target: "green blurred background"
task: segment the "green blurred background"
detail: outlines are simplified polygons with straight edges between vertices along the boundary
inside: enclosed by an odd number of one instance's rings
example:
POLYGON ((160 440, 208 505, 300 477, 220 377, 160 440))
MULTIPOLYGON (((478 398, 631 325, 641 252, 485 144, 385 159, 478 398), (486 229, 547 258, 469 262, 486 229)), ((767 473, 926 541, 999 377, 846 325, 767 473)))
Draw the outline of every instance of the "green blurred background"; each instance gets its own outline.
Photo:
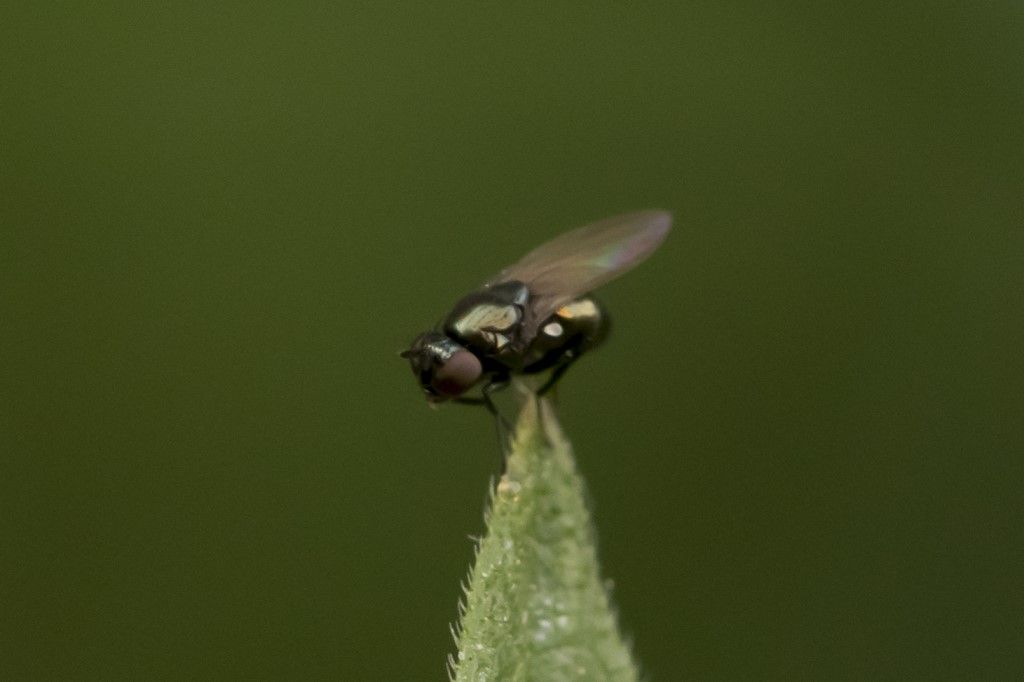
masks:
POLYGON ((655 258, 602 293, 618 324, 612 341, 567 376, 560 408, 586 478, 621 620, 650 679, 1020 679, 1024 671, 1024 7, 1018 3, 963 4, 667 3, 643 4, 301 3, 53 3, 4 8, 0 31, 0 538, 0 676, 4 679, 258 679, 442 680, 457 601, 496 460, 493 424, 478 410, 427 410, 398 351, 485 277, 557 232, 618 212, 657 206, 676 213, 676 230, 655 258))

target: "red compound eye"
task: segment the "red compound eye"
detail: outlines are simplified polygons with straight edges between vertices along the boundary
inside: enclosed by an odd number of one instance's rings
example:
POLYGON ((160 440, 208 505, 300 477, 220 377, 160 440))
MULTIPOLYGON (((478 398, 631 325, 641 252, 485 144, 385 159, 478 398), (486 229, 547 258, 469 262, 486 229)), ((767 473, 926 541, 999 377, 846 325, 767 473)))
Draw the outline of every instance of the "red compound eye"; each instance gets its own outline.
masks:
POLYGON ((453 354, 446 362, 436 369, 431 384, 433 388, 441 394, 447 396, 457 396, 463 393, 475 385, 482 375, 482 367, 478 358, 472 352, 461 350, 453 354))

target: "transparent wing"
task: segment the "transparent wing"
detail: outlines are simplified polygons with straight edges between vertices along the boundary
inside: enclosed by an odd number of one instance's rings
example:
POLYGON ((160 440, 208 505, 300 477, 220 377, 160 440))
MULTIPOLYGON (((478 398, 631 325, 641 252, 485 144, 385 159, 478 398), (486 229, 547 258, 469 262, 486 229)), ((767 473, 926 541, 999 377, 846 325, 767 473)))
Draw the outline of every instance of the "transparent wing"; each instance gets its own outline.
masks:
POLYGON ((536 326, 564 304, 596 289, 640 264, 654 252, 664 240, 671 226, 671 214, 663 211, 641 211, 608 218, 568 232, 540 246, 487 282, 486 286, 513 280, 524 282, 530 290, 531 300, 524 328, 525 337, 530 338, 536 333, 536 326))

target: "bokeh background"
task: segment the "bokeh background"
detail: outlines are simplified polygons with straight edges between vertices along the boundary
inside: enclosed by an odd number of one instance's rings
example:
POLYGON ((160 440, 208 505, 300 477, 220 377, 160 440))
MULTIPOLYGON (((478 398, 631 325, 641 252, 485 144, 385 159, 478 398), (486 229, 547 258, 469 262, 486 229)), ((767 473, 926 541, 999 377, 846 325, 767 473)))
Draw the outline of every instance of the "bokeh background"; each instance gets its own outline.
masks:
POLYGON ((621 621, 650 680, 1019 679, 1024 675, 1024 364, 1024 7, 1018 3, 590 3, 586 4, 298 2, 40 3, 5 7, 0 25, 0 677, 7 679, 275 679, 442 680, 459 593, 497 456, 492 422, 477 410, 427 410, 398 351, 480 281, 553 234, 614 213, 656 206, 674 211, 677 227, 657 257, 601 292, 617 323, 614 339, 570 373, 561 388, 561 412, 585 475, 621 621))

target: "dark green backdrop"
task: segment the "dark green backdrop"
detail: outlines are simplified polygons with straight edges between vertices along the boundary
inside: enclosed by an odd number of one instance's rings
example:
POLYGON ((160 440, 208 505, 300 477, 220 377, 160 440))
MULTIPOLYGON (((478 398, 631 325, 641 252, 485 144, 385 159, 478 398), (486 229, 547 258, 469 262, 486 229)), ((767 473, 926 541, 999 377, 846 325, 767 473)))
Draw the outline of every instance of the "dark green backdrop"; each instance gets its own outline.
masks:
POLYGON ((622 622, 651 680, 1018 679, 1024 674, 1024 365, 1024 11, 1018 3, 849 3, 844 7, 717 2, 648 4, 342 3, 56 3, 2 11, 0 39, 0 678, 442 680, 451 623, 496 459, 492 423, 474 410, 427 410, 396 352, 483 278, 558 231, 621 211, 658 206, 676 212, 676 230, 656 258, 603 292, 618 325, 612 342, 571 373, 561 388, 562 413, 587 480, 622 622))

